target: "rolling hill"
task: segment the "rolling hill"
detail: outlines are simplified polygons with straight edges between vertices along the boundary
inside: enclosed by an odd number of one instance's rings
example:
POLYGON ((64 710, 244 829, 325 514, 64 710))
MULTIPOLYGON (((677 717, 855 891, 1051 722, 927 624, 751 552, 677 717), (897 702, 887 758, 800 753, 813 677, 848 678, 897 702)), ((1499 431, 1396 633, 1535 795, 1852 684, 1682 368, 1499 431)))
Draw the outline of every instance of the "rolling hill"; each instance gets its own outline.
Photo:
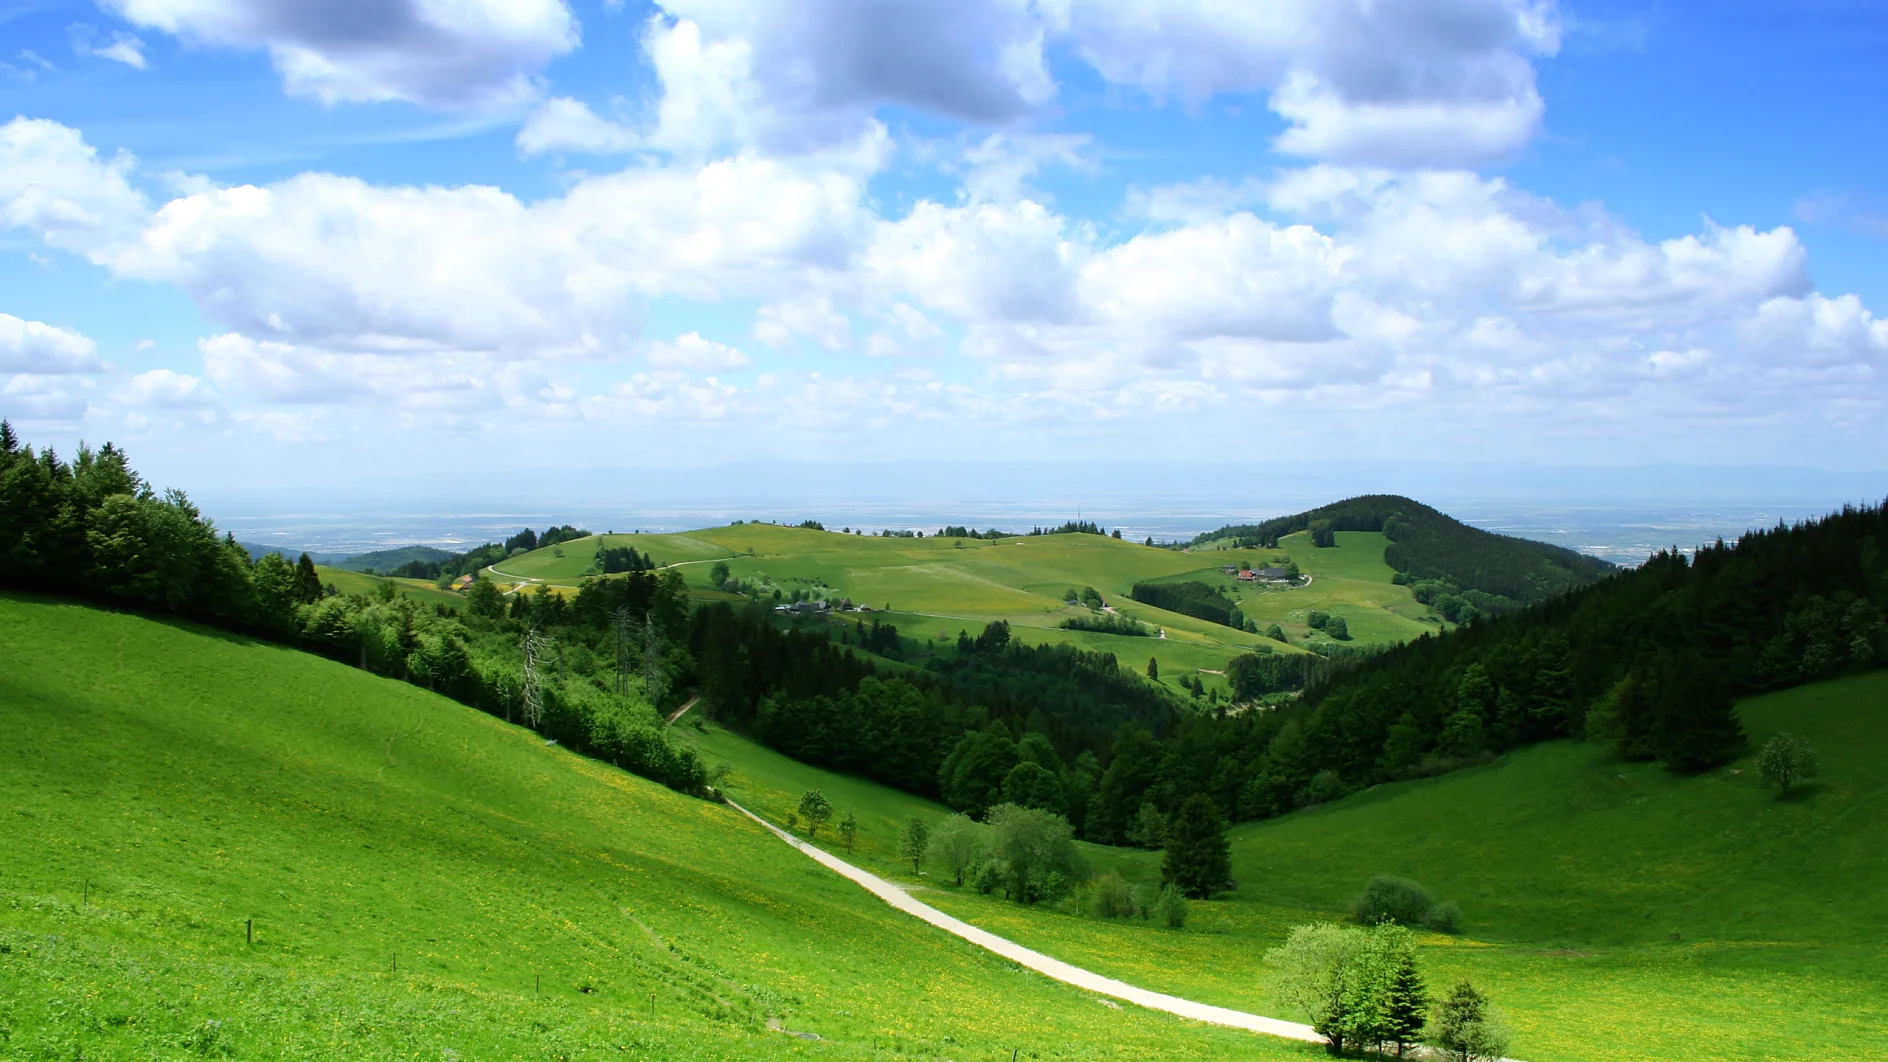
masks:
POLYGON ((1382 532, 1389 541, 1382 559, 1408 583, 1438 583, 1435 593, 1468 593, 1479 612, 1503 611, 1542 601, 1590 583, 1617 570, 1609 562, 1549 544, 1488 532, 1465 524, 1407 497, 1369 494, 1252 525, 1230 525, 1196 537, 1195 548, 1273 548, 1286 536, 1302 532, 1312 537, 1317 545, 1328 545, 1329 532, 1382 532))
POLYGON ((8 1057, 456 1058, 866 1059, 1035 1057, 1068 1059, 1306 1057, 1303 1048, 1095 1003, 1083 993, 1028 975, 902 916, 772 839, 730 809, 675 793, 545 743, 534 735, 416 688, 245 637, 53 600, 0 594, 0 720, 11 737, 0 753, 0 1053, 8 1057))
MULTIPOLYGON (((1888 1052, 1888 951, 1877 929, 1888 917, 1888 896, 1872 884, 1888 874, 1888 855, 1878 842, 1888 825, 1888 674, 1879 671, 1746 700, 1738 712, 1757 741, 1785 728, 1822 750, 1822 779, 1786 801, 1759 785, 1750 756, 1702 777, 1676 777, 1651 764, 1621 762, 1600 746, 1560 741, 1520 750, 1492 765, 1431 779, 1382 785, 1338 802, 1231 830, 1236 890, 1198 903, 1185 933, 1022 906, 947 885, 934 872, 917 881, 926 901, 974 924, 1093 970, 1205 1002, 1291 1018, 1263 987, 1256 958, 1298 922, 1345 916, 1351 896, 1375 873, 1395 873, 1421 881, 1465 910, 1463 936, 1424 935, 1421 950, 1432 988, 1470 977, 1505 1008, 1517 1033, 1513 1053, 1534 1062, 1681 1058, 1725 1062, 1780 1058, 1873 1059, 1888 1052)), ((802 790, 818 787, 862 824, 855 859, 897 880, 913 880, 895 847, 896 829, 910 815, 941 820, 945 810, 920 798, 800 764, 717 728, 700 739, 703 755, 732 765, 730 792, 751 807, 782 819, 802 790)), ((1115 870, 1149 888, 1158 882, 1159 852, 1082 845, 1096 871, 1115 870)))

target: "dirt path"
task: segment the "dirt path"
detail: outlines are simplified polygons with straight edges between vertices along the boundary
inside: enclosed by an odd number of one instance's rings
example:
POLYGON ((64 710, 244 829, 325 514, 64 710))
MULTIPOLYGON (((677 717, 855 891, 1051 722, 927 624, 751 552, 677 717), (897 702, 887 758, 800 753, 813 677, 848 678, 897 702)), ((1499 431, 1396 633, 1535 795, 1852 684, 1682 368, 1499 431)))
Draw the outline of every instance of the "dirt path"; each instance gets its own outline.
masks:
POLYGON ((730 805, 809 857, 862 886, 893 907, 1015 963, 1081 989, 1190 1019, 1306 1042, 1323 1043, 1322 1039, 1308 1026, 1196 1002, 1147 990, 1090 972, 1019 945, 950 916, 915 899, 893 884, 804 842, 730 801, 730 805))
POLYGON ((697 696, 691 698, 666 718, 666 725, 673 725, 681 716, 694 707, 700 698, 697 696))

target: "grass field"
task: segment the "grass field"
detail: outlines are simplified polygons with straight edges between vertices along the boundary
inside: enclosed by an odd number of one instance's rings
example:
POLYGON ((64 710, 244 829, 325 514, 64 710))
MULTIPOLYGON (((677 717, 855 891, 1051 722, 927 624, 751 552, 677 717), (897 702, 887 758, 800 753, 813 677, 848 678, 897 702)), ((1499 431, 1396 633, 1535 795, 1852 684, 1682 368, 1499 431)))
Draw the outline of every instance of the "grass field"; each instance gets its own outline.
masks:
MULTIPOLYGON (((1786 727, 1822 750, 1823 778, 1788 801, 1759 786, 1749 758, 1701 777, 1675 778, 1654 765, 1621 763, 1598 747, 1562 742, 1524 750, 1497 764, 1435 779, 1382 786, 1325 807, 1235 828, 1232 834, 1237 891, 1195 906, 1192 923, 1182 932, 1024 908, 929 882, 928 903, 1057 957, 1149 987, 1218 1004, 1290 1017, 1262 988, 1258 958, 1296 922, 1342 916, 1352 895, 1376 872, 1412 876, 1465 910, 1464 936, 1425 935, 1422 956, 1433 986, 1470 976, 1506 1008, 1518 1033, 1512 1054, 1537 1062, 1612 1059, 1875 1059, 1888 1056, 1888 903, 1888 851, 1888 671, 1750 699, 1739 710, 1755 743, 1786 727)), ((946 814, 922 800, 792 762, 728 734, 706 737, 703 752, 733 763, 758 807, 783 816, 800 791, 816 785, 862 822, 858 860, 907 881, 887 838, 905 816, 946 814)), ((1096 865, 1149 885, 1158 879, 1158 854, 1084 847, 1096 865)))
POLYGON ((199 628, 11 594, 0 596, 0 720, 9 735, 0 756, 0 1058, 476 1059, 998 1059, 1256 1058, 1311 1058, 1310 1049, 1097 1003, 909 920, 774 840, 727 808, 674 794, 434 695, 293 651, 199 628), (806 1041, 767 1030, 769 1020, 824 1038, 806 1041))
POLYGON ((317 571, 324 584, 332 585, 339 593, 372 596, 385 584, 392 583, 399 592, 424 605, 444 604, 455 609, 463 605, 463 598, 455 592, 439 589, 433 582, 426 580, 373 576, 332 567, 317 566, 317 571))
POLYGON ((600 535, 513 557, 494 567, 497 575, 574 585, 592 565, 597 548, 631 546, 666 564, 680 564, 695 597, 716 595, 709 576, 714 560, 726 561, 734 577, 791 595, 796 589, 845 598, 891 614, 880 617, 920 641, 954 641, 960 629, 974 633, 991 620, 1005 619, 1025 644, 1072 643, 1094 651, 1109 651, 1137 668, 1153 657, 1167 682, 1189 672, 1224 690, 1221 673, 1230 657, 1260 646, 1287 653, 1301 652, 1296 643, 1331 640, 1306 626, 1312 609, 1344 617, 1356 646, 1406 641, 1440 625, 1406 587, 1394 585, 1382 558, 1386 540, 1379 533, 1341 532, 1336 548, 1314 549, 1302 533, 1283 540, 1278 550, 1215 551, 1194 555, 1091 535, 1057 535, 996 540, 875 538, 757 523, 705 529, 680 535, 600 535), (1261 630, 1275 622, 1285 629, 1292 645, 1136 603, 1128 595, 1136 581, 1192 578, 1230 587, 1261 630), (1063 603, 1067 590, 1094 586, 1116 610, 1166 632, 1163 639, 1061 630, 1061 621, 1088 611, 1063 603), (1220 567, 1241 561, 1260 566, 1289 557, 1313 577, 1309 587, 1260 589, 1225 576, 1220 567))

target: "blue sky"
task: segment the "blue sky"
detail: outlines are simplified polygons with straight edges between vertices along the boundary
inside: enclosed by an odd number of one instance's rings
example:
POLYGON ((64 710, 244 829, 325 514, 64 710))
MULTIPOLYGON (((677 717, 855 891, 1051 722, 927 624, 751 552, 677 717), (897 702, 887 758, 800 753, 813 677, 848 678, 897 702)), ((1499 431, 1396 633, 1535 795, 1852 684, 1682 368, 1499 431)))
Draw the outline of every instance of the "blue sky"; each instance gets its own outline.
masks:
POLYGON ((161 479, 226 494, 285 472, 334 483, 361 469, 438 478, 550 466, 706 465, 753 457, 829 460, 1519 461, 1552 464, 1775 464, 1887 469, 1888 269, 1888 14, 1869 2, 1555 3, 1550 0, 792 0, 458 0, 96 0, 0 0, 0 413, 41 444, 118 440, 161 479))

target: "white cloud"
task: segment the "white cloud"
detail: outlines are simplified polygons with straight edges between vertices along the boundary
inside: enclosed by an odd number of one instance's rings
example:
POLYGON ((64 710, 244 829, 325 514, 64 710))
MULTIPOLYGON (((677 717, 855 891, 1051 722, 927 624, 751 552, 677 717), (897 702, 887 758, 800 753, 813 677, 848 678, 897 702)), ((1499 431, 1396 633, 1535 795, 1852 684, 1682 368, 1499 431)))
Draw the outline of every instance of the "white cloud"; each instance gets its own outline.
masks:
POLYGON ((510 107, 539 95, 538 73, 552 60, 578 47, 578 24, 563 0, 385 0, 381 2, 311 3, 306 0, 101 0, 102 5, 135 25, 166 32, 193 44, 268 51, 288 93, 327 102, 400 100, 447 108, 510 107))
POLYGON ((70 38, 75 54, 102 58, 121 63, 139 70, 148 69, 148 62, 144 54, 145 43, 134 34, 116 31, 103 43, 99 43, 96 28, 89 25, 80 24, 70 27, 70 38))
POLYGON ((715 142, 754 143, 776 151, 809 150, 858 139, 880 105, 902 106, 979 123, 1002 123, 1048 100, 1055 92, 1042 55, 1043 28, 1026 0, 660 0, 664 15, 650 21, 646 45, 664 90, 655 142, 678 149, 701 149, 715 142))
POLYGON ((0 413, 4 418, 20 421, 75 422, 90 409, 90 397, 96 386, 92 379, 67 375, 42 375, 21 373, 0 379, 0 413))
POLYGON ((113 401, 121 406, 137 409, 192 410, 216 408, 220 403, 201 378, 167 369, 155 369, 134 375, 113 393, 113 401))
POLYGON ((103 161, 76 130, 48 120, 17 117, 0 128, 0 224, 37 231, 53 246, 86 254, 121 242, 135 233, 150 209, 144 197, 127 181, 136 161, 125 152, 103 161))
POLYGON ((0 372, 45 375, 100 372, 106 368, 97 355, 96 345, 91 339, 71 330, 0 313, 0 372))
POLYGON ((582 101, 558 96, 544 102, 531 114, 516 136, 517 147, 526 155, 560 152, 592 154, 618 154, 636 149, 640 138, 630 128, 597 115, 582 101))
POLYGON ((1079 52, 1109 81, 1138 86, 1157 99, 1176 98, 1196 106, 1220 94, 1271 92, 1272 108, 1292 124, 1277 146, 1287 152, 1343 160, 1403 165, 1464 164, 1507 155, 1527 143, 1538 127, 1542 110, 1530 57, 1555 54, 1559 45, 1558 15, 1552 0, 1430 0, 1424 3, 1378 3, 1361 0, 1053 0, 1045 5, 1079 52))
POLYGON ((646 359, 653 366, 665 369, 678 369, 699 372, 726 371, 746 367, 749 363, 748 357, 738 349, 728 345, 708 340, 693 331, 682 335, 670 342, 658 342, 651 345, 646 359))
POLYGON ((851 344, 851 327, 849 319, 833 307, 830 299, 821 294, 797 300, 763 305, 759 309, 754 330, 754 336, 773 348, 791 347, 797 338, 803 338, 831 351, 843 350, 851 344))

